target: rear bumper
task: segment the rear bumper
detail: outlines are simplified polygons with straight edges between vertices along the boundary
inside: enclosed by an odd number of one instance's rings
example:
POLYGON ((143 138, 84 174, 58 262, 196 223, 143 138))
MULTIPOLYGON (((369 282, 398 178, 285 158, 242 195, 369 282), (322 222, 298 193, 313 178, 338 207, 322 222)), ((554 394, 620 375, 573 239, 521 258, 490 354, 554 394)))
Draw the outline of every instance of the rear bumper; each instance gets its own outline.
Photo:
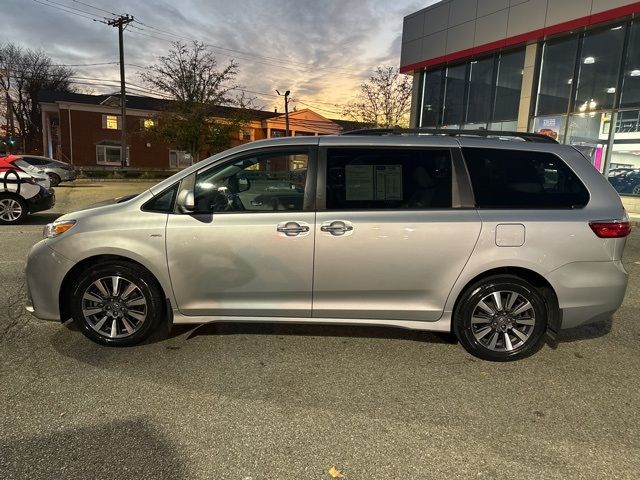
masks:
POLYGON ((48 320, 60 320, 59 293, 64 278, 73 266, 73 262, 62 256, 49 247, 44 240, 32 247, 28 257, 26 269, 27 299, 26 309, 39 319, 48 320))
POLYGON ((53 189, 46 189, 43 187, 41 187, 40 192, 36 195, 26 200, 28 207, 30 213, 34 213, 52 208, 55 204, 55 193, 53 189))
POLYGON ((609 262, 576 262, 568 264, 550 273, 546 277, 554 288, 558 298, 559 307, 562 313, 562 322, 560 328, 567 329, 609 318, 621 305, 625 295, 628 281, 628 275, 623 266, 621 261, 611 261, 609 262))

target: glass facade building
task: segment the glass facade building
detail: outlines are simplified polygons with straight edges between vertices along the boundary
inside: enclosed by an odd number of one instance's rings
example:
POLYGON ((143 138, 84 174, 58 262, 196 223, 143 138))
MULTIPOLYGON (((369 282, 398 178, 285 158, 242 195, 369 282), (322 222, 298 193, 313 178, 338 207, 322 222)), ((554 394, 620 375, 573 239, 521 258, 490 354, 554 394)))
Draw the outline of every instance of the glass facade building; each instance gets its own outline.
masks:
MULTIPOLYGON (((413 73, 415 93, 413 103, 412 124, 417 127, 452 129, 483 129, 505 131, 531 131, 551 136, 561 143, 573 145, 583 153, 602 174, 607 176, 620 195, 640 196, 640 12, 636 3, 616 2, 615 8, 498 41, 495 49, 489 44, 448 53, 451 33, 460 31, 467 24, 455 25, 454 10, 457 1, 464 3, 470 0, 451 0, 437 4, 404 19, 402 70, 413 73), (447 8, 450 13, 443 21, 445 41, 444 55, 427 54, 431 46, 426 40, 436 41, 440 32, 429 33, 429 20, 438 21, 439 11, 447 8), (420 38, 423 61, 411 62, 413 36, 420 38), (417 26, 415 34, 411 31, 418 18, 423 19, 422 38, 417 26)), ((469 45, 478 45, 478 33, 487 20, 479 15, 471 22, 469 45)), ((545 0, 528 0, 546 5, 548 18, 554 3, 545 0)), ((522 29, 526 30, 531 11, 523 15, 522 29)), ((517 7, 508 7, 508 22, 512 22, 511 16, 517 7)), ((513 28, 507 23, 507 32, 513 28)))
POLYGON ((418 124, 422 127, 457 129, 471 129, 516 130, 522 83, 522 74, 526 49, 522 48, 496 53, 492 55, 458 64, 424 71, 421 75, 421 110, 418 124))

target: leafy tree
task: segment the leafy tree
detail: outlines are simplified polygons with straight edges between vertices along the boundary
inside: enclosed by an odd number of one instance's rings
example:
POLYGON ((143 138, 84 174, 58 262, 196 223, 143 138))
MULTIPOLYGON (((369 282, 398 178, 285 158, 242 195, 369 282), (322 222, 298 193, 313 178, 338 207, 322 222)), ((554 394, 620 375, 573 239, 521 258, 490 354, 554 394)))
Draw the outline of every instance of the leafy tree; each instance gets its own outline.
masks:
POLYGON ((197 42, 187 45, 181 42, 175 42, 166 56, 159 57, 157 62, 140 75, 148 86, 168 99, 165 110, 158 115, 156 125, 150 129, 150 133, 175 146, 190 153, 193 160, 197 162, 204 147, 215 152, 227 147, 232 133, 237 133, 244 121, 241 117, 219 119, 221 105, 237 105, 243 107, 247 104, 244 98, 234 98, 230 92, 236 88, 233 82, 238 72, 238 64, 232 60, 223 69, 218 69, 218 64, 214 55, 203 43, 197 42))
POLYGON ((390 66, 379 66, 368 80, 360 85, 360 90, 355 100, 347 105, 344 110, 345 115, 354 119, 373 126, 384 127, 403 127, 408 125, 412 88, 410 77, 400 74, 398 69, 390 66))
POLYGON ((5 114, 7 103, 12 117, 5 119, 7 124, 14 120, 18 135, 23 138, 25 151, 29 152, 41 150, 41 112, 38 100, 38 94, 40 90, 64 91, 74 91, 71 80, 75 72, 70 68, 53 64, 51 59, 45 52, 38 50, 24 49, 12 43, 0 44, 0 92, 3 97, 4 108, 1 114, 5 114))

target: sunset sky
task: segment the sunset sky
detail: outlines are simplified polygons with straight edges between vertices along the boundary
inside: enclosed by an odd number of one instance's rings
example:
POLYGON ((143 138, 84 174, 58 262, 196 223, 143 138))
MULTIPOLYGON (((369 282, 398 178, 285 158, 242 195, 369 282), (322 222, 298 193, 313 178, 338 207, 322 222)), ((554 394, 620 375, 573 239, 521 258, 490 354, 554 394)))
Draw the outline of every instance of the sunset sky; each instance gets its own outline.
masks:
MULTIPOLYGON (((343 104, 353 98, 360 83, 379 65, 399 65, 403 16, 436 2, 432 0, 245 0, 240 1, 202 0, 173 1, 25 0, 4 0, 3 5, 3 27, 0 33, 0 43, 14 42, 22 46, 46 51, 56 63, 73 65, 77 73, 74 79, 78 88, 89 93, 117 92, 119 84, 117 29, 99 22, 118 14, 128 13, 137 19, 125 32, 125 62, 127 66, 127 81, 142 86, 139 74, 142 67, 152 64, 157 56, 166 53, 172 41, 195 39, 209 44, 222 66, 234 57, 241 67, 238 82, 256 98, 256 106, 270 110, 277 106, 282 110, 282 100, 276 97, 274 90, 291 90, 291 97, 299 109, 309 107, 328 117, 339 117, 343 104)), ((130 94, 145 94, 132 85, 130 94)))

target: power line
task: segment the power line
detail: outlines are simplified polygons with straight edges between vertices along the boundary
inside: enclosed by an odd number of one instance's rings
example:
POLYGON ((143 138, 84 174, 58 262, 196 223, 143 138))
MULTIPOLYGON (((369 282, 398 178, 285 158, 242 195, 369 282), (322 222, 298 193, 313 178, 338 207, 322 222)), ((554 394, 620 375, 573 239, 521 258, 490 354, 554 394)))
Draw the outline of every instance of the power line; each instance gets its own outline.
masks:
POLYGON ((115 61, 113 62, 102 62, 98 63, 78 64, 52 64, 49 66, 62 67, 86 67, 93 66, 110 65, 117 64, 119 63, 115 61))
POLYGON ((79 0, 71 0, 74 2, 94 9, 114 16, 118 16, 119 15, 115 13, 90 4, 79 0))
POLYGON ((48 2, 37 0, 32 0, 36 3, 52 8, 71 14, 87 19, 97 22, 106 23, 104 20, 100 20, 84 14, 54 5, 48 2))

